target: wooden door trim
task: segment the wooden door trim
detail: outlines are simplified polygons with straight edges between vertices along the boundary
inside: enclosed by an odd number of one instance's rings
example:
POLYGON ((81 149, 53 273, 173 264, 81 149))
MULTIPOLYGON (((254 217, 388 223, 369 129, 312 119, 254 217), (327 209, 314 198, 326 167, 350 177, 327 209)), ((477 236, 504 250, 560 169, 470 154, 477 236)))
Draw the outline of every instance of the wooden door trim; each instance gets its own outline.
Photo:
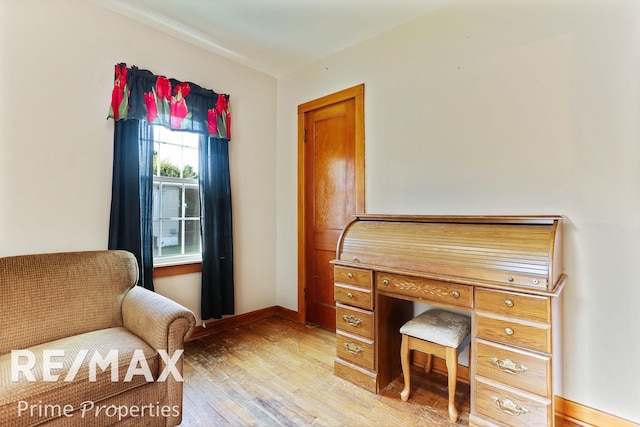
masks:
POLYGON ((305 300, 306 278, 306 269, 305 265, 306 253, 305 226, 306 221, 305 202, 305 146, 304 135, 305 113, 353 98, 355 102, 355 169, 356 191, 356 214, 365 213, 365 197, 364 186, 365 182, 364 121, 364 83, 356 86, 313 100, 298 106, 298 131, 297 135, 298 141, 298 314, 297 319, 299 323, 306 323, 306 307, 305 300))

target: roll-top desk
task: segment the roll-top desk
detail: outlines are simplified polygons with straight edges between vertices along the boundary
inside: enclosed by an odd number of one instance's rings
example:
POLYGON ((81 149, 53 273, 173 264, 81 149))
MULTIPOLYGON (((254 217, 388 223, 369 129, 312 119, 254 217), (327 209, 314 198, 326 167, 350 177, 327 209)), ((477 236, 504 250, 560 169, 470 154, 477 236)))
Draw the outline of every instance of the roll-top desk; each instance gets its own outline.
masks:
POLYGON ((343 231, 338 243, 337 257, 334 261, 334 289, 337 316, 335 374, 377 394, 400 374, 400 326, 413 316, 413 301, 472 313, 473 318, 470 369, 471 401, 470 425, 548 426, 554 424, 554 395, 561 391, 561 294, 566 278, 562 270, 562 216, 423 216, 359 215, 343 231))

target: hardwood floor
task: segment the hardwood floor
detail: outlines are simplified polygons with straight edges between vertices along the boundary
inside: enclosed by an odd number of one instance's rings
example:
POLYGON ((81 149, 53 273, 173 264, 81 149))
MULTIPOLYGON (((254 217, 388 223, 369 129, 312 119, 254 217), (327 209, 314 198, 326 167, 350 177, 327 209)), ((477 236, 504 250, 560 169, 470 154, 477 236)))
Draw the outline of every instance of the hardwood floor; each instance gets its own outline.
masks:
MULTIPOLYGON (((379 395, 374 395, 333 375, 333 361, 335 354, 335 335, 325 329, 302 325, 277 317, 273 317, 188 342, 185 350, 183 423, 184 427, 213 426, 436 426, 468 425, 469 404, 469 386, 459 382, 456 399, 460 414, 458 424, 451 423, 448 419, 446 377, 434 373, 428 375, 416 367, 412 368, 412 392, 408 403, 399 400, 404 381, 399 376, 379 395)), ((558 422, 561 427, 571 425, 558 422)))

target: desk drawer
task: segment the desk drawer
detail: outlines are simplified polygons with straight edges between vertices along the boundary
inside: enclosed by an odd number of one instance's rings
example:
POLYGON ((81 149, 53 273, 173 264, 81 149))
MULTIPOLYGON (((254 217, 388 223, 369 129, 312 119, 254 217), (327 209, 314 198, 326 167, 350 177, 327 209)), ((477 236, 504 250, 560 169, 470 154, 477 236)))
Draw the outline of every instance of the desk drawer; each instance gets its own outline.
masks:
POLYGON ((476 404, 477 412, 482 415, 510 426, 518 427, 549 426, 553 420, 552 408, 551 401, 547 399, 538 399, 519 393, 515 391, 496 387, 477 381, 476 384, 476 404))
POLYGON ((510 348, 501 345, 478 340, 475 354, 476 364, 476 375, 545 397, 551 396, 550 384, 549 380, 551 365, 549 356, 543 356, 510 348))
POLYGON ((334 293, 335 301, 369 310, 373 310, 373 291, 369 289, 364 289, 356 287, 337 284, 334 287, 334 293))
POLYGON ((541 352, 550 353, 551 349, 550 327, 543 325, 536 326, 531 324, 527 324, 508 319, 501 319, 479 315, 476 315, 476 337, 507 344, 521 347, 541 352))
POLYGON ((373 341, 363 338, 359 338, 353 335, 347 334, 337 330, 336 335, 336 352, 338 357, 350 362, 354 363, 362 367, 373 370, 374 366, 374 356, 373 341))
POLYGON ((334 374, 339 377, 344 379, 374 394, 378 394, 378 384, 377 373, 363 368, 338 358, 334 359, 334 374))
POLYGON ((368 289, 372 289, 373 278, 373 274, 371 270, 360 269, 348 267, 335 266, 334 269, 334 282, 337 283, 366 288, 368 289))
POLYGON ((374 323, 373 321, 374 317, 373 312, 343 305, 337 302, 336 307, 336 328, 354 334, 367 338, 372 339, 374 338, 374 323))
POLYGON ((550 320, 550 298, 546 297, 491 290, 478 288, 475 292, 475 303, 476 311, 490 313, 498 315, 548 323, 550 320))
POLYGON ((471 308, 473 301, 473 290, 471 286, 463 285, 416 277, 386 273, 376 273, 376 285, 378 290, 412 297, 422 300, 426 303, 430 301, 437 303, 460 307, 471 308))

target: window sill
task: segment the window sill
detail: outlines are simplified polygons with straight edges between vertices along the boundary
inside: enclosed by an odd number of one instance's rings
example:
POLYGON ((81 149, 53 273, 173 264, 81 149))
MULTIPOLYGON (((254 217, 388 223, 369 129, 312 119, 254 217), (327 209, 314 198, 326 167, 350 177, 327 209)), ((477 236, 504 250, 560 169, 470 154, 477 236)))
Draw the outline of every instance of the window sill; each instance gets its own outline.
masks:
POLYGON ((200 273, 202 270, 202 265, 201 261, 193 261, 188 263, 174 264, 160 264, 154 266, 153 278, 163 277, 167 277, 186 274, 196 273, 200 273))
POLYGON ((193 253, 195 254, 179 255, 175 255, 158 257, 154 257, 153 262, 155 268, 162 267, 187 264, 200 263, 202 262, 202 253, 193 253))

